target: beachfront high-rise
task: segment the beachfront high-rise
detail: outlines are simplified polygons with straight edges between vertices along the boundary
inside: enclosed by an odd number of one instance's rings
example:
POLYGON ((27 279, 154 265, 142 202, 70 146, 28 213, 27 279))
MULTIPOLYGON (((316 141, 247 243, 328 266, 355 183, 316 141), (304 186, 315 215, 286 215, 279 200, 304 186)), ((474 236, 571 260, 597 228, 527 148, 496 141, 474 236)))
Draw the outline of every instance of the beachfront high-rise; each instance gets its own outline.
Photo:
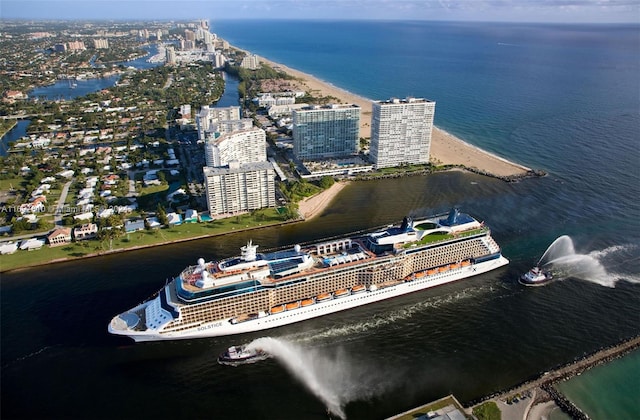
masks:
POLYGON ((344 105, 312 106, 292 111, 293 129, 293 139, 294 153, 297 158, 303 160, 309 160, 342 157, 353 155, 358 153, 360 114, 360 106, 352 104, 344 105))
POLYGON ((424 164, 429 163, 429 157, 435 107, 435 102, 421 98, 413 98, 399 99, 393 98, 386 101, 373 101, 371 125, 370 159, 376 168, 392 167, 404 164, 424 164))

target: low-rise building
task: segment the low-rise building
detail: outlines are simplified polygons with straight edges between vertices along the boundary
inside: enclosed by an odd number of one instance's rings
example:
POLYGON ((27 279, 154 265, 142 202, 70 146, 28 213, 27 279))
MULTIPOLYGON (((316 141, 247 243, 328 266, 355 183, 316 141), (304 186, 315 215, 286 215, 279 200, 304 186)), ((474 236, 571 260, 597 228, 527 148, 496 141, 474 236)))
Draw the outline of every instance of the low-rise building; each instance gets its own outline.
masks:
POLYGON ((72 237, 71 236, 71 228, 61 228, 54 230, 51 234, 47 236, 48 241, 51 247, 63 245, 71 242, 72 237))
POLYGON ((92 223, 88 223, 82 225, 73 229, 73 235, 76 241, 89 239, 97 237, 98 228, 96 224, 92 223))

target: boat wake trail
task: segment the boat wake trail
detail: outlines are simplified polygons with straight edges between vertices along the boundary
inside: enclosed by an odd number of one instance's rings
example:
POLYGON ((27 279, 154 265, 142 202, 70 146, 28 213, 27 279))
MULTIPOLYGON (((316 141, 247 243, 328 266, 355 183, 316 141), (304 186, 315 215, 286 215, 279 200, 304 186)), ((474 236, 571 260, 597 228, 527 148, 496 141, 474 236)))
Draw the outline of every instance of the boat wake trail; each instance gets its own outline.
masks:
POLYGON ((287 335, 282 338, 290 342, 301 343, 305 343, 323 341, 328 341, 335 342, 335 339, 340 338, 344 341, 348 341, 357 339, 363 335, 374 332, 380 328, 390 325, 396 325, 400 321, 404 321, 422 313, 427 310, 438 308, 444 305, 466 299, 472 299, 483 293, 489 292, 493 290, 493 286, 489 285, 474 287, 446 295, 429 298, 414 304, 401 307, 401 308, 380 314, 376 314, 375 317, 364 320, 351 323, 346 323, 338 327, 334 326, 296 333, 287 335))
POLYGON ((303 347, 285 340, 269 337, 263 337, 255 340, 248 345, 246 349, 260 349, 270 354, 310 391, 325 404, 330 413, 345 420, 346 416, 344 409, 347 403, 353 401, 367 399, 385 392, 394 384, 391 373, 378 368, 373 369, 364 365, 357 360, 352 360, 341 349, 330 355, 326 349, 321 350, 303 347))

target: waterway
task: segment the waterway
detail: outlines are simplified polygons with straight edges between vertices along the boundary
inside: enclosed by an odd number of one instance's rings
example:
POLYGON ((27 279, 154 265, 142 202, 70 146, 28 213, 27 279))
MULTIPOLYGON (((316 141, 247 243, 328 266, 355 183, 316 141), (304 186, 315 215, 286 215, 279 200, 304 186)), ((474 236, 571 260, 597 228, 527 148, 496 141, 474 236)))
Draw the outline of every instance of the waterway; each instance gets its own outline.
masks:
POLYGON ((637 350, 619 359, 615 360, 604 365, 597 366, 565 382, 558 383, 557 387, 560 391, 592 419, 597 420, 622 419, 631 419, 636 418, 640 412, 640 357, 640 351, 637 350))
POLYGON ((14 142, 25 136, 27 133, 27 128, 31 121, 29 120, 17 120, 16 125, 3 136, 0 140, 0 156, 6 156, 9 150, 9 143, 14 142))
POLYGON ((235 45, 314 74, 350 90, 372 97, 412 94, 438 100, 438 124, 456 134, 484 146, 549 173, 547 177, 513 184, 462 172, 353 183, 345 188, 326 212, 308 222, 12 272, 1 275, 2 418, 137 418, 141 417, 327 419, 326 404, 301 381, 273 359, 235 368, 217 365, 214 358, 230 345, 247 343, 261 336, 279 337, 314 357, 299 368, 319 386, 313 389, 337 399, 349 419, 379 419, 452 393, 463 403, 487 395, 640 333, 640 210, 638 203, 638 43, 637 29, 614 26, 509 25, 357 22, 264 22, 243 26, 231 21, 220 33, 235 45), (235 255, 250 238, 264 250, 400 221, 405 216, 444 212, 454 205, 486 222, 511 264, 496 271, 434 289, 260 333, 188 341, 139 344, 106 333, 110 318, 146 299, 186 265, 203 258, 213 260, 235 255), (548 247, 561 234, 572 237, 576 253, 589 257, 596 274, 582 267, 542 287, 525 287, 516 282, 519 275, 536 263, 548 247))

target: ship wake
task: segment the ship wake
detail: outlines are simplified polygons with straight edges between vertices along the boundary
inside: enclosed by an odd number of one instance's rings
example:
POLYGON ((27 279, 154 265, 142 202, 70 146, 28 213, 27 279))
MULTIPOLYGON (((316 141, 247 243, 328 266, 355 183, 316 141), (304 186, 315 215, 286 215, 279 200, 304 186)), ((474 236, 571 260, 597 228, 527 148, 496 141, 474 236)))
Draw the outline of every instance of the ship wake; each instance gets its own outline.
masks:
POLYGON ((288 334, 283 338, 290 342, 301 343, 334 342, 338 339, 343 342, 355 340, 369 334, 374 334, 381 328, 391 325, 395 325, 399 322, 407 320, 424 313, 426 311, 436 309, 459 301, 476 298, 480 295, 493 291, 493 285, 480 285, 482 286, 471 287, 449 294, 427 298, 419 302, 401 307, 384 313, 377 313, 372 317, 368 317, 364 320, 353 322, 347 322, 339 326, 334 325, 324 328, 318 328, 296 333, 288 334))
POLYGON ((261 349, 271 355, 282 365, 302 384, 322 402, 330 413, 343 419, 346 418, 345 407, 350 401, 365 400, 384 393, 394 384, 389 372, 384 372, 378 368, 373 369, 364 365, 359 360, 353 360, 340 350, 331 353, 326 349, 317 349, 303 347, 285 340, 269 337, 263 337, 255 340, 248 345, 247 349, 261 349))

